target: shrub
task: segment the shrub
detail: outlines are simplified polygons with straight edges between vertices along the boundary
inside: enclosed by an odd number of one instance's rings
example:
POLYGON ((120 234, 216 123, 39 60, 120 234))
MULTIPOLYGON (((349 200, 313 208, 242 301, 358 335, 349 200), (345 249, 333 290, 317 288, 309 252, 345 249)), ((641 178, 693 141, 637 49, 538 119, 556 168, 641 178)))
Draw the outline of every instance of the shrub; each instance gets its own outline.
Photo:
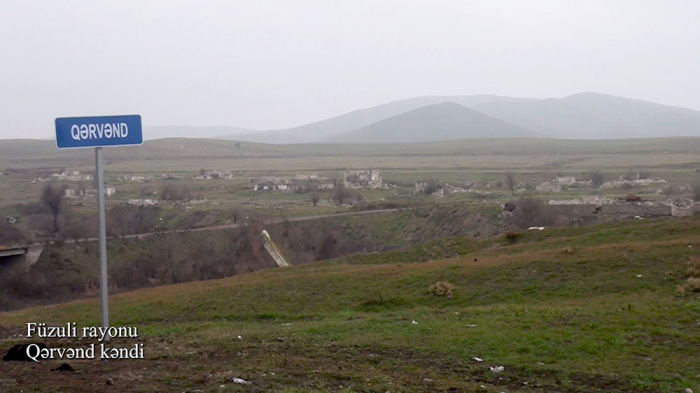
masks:
POLYGON ((682 291, 682 292, 686 293, 691 292, 695 293, 700 292, 700 278, 696 278, 690 277, 686 282, 685 286, 682 291))
MULTIPOLYGON (((63 225, 62 227, 61 234, 64 238, 76 240, 85 239, 95 237, 98 231, 98 218, 96 214, 89 215, 80 217, 74 216, 69 217, 63 225)), ((107 221, 109 225, 112 225, 111 221, 107 221)))
POLYGON ((190 199, 190 193, 188 188, 184 187, 179 187, 172 183, 168 183, 161 188, 160 197, 161 200, 172 201, 186 201, 190 199))
POLYGON ((667 186, 662 189, 662 193, 665 195, 670 196, 678 195, 682 193, 681 187, 680 187, 676 185, 670 185, 668 186, 667 186))
POLYGON ((688 268, 687 272, 689 277, 694 278, 700 278, 700 256, 692 256, 688 262, 688 268))
POLYGON ((643 199, 634 194, 628 194, 628 195, 625 200, 627 201, 625 202, 641 202, 642 200, 643 199))
POLYGON ((120 236, 144 233, 152 230, 156 226, 158 217, 160 216, 161 208, 157 206, 145 206, 123 205, 118 205, 111 208, 108 213, 108 232, 113 236, 120 236))
POLYGON ((506 233, 505 238, 508 242, 510 244, 514 244, 518 242, 523 235, 523 233, 521 232, 514 231, 510 231, 506 233))
POLYGON ((335 233, 330 233, 325 235, 321 241, 318 252, 315 258, 317 262, 318 261, 328 260, 341 255, 339 248, 339 242, 337 237, 335 233))
POLYGON ((451 283, 444 281, 439 281, 429 287, 430 292, 435 296, 442 297, 448 297, 452 296, 454 287, 451 283))
POLYGON ((684 285, 678 287, 678 291, 680 294, 695 293, 700 292, 700 256, 692 256, 688 262, 688 266, 687 273, 689 277, 684 285))

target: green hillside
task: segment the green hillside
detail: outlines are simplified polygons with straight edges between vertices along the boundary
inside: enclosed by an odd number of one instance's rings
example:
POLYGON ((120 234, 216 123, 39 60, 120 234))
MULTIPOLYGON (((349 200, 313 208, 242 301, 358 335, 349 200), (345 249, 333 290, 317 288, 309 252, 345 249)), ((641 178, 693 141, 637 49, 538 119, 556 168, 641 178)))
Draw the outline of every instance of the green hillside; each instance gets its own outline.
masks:
MULTIPOLYGON (((30 391, 91 392, 101 388, 108 377, 121 392, 149 391, 418 392, 534 392, 673 392, 699 388, 700 300, 697 294, 678 294, 687 277, 687 261, 699 251, 700 217, 674 220, 645 220, 582 228, 533 231, 486 240, 448 239, 390 253, 358 255, 318 264, 268 270, 226 279, 162 287, 113 296, 111 302, 112 322, 119 326, 138 326, 148 360, 99 362, 70 361, 82 374, 67 375, 48 371, 60 362, 34 364, 0 362, 0 387, 6 390, 22 380, 30 391), (433 296, 429 287, 440 280, 454 285, 452 297, 433 296), (231 383, 234 376, 250 382, 250 386, 231 383), (504 366, 502 373, 490 371, 491 366, 504 366)), ((16 336, 27 322, 97 324, 97 300, 89 300, 0 314, 0 349, 22 340, 16 336)), ((58 340, 49 346, 80 345, 58 340)), ((114 345, 134 343, 118 339, 114 345)))

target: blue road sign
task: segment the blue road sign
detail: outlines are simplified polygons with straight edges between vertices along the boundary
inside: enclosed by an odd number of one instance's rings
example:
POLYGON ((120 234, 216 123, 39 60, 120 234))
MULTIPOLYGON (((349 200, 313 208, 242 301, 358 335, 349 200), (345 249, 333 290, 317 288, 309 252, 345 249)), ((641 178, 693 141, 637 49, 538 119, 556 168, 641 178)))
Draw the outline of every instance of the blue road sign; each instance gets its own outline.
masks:
POLYGON ((126 115, 121 116, 82 117, 70 118, 58 118, 55 120, 56 128, 56 143, 58 148, 79 148, 112 146, 131 145, 139 145, 143 143, 142 127, 140 115, 126 115))

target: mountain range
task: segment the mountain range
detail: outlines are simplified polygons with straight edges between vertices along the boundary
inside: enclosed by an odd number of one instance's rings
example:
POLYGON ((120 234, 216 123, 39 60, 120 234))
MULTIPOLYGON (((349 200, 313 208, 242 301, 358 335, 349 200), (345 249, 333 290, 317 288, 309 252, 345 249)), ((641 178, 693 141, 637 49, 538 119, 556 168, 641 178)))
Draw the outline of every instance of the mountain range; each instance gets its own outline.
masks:
POLYGON ((404 113, 420 108, 445 102, 451 102, 467 107, 483 104, 499 102, 527 102, 531 99, 524 99, 486 95, 477 95, 473 96, 428 96, 412 98, 393 102, 364 109, 354 111, 332 118, 288 129, 282 129, 259 132, 245 132, 226 135, 216 135, 222 139, 231 139, 251 142, 272 143, 313 143, 331 139, 341 134, 359 129, 404 113))
POLYGON ((547 137, 562 139, 608 139, 689 136, 700 136, 700 111, 596 93, 580 93, 557 99, 518 98, 487 95, 461 96, 429 96, 412 98, 358 110, 327 119, 293 128, 262 131, 257 131, 227 127, 152 127, 145 130, 148 139, 169 136, 190 136, 252 142, 283 144, 296 143, 413 143, 475 138, 547 137), (157 136, 148 135, 154 128, 157 136))
POLYGON ((487 95, 461 96, 429 96, 412 98, 354 111, 335 117, 293 128, 259 131, 228 127, 149 127, 144 130, 147 140, 170 136, 183 136, 278 144, 301 143, 411 143, 475 138, 546 137, 564 139, 608 139, 689 136, 700 136, 700 111, 596 93, 580 93, 558 99, 517 98, 487 95))
POLYGON ((668 106, 649 102, 594 93, 580 93, 560 99, 550 99, 517 103, 495 102, 474 106, 473 109, 488 115, 555 138, 574 139, 607 139, 688 136, 700 136, 700 112, 684 108, 668 106))

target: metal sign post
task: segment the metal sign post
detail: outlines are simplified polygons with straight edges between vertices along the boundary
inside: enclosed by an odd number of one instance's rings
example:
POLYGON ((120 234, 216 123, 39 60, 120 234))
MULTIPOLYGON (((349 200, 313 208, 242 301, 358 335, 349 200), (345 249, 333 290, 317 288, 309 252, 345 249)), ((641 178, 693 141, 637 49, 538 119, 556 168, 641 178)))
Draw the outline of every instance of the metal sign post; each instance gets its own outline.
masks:
POLYGON ((97 202, 99 222, 99 234, 98 238, 100 271, 101 323, 103 328, 109 328, 107 251, 105 212, 104 171, 103 166, 103 146, 139 145, 143 143, 141 117, 137 115, 129 115, 127 116, 85 117, 75 118, 57 118, 55 122, 56 126, 56 144, 59 149, 70 148, 79 148, 94 147, 95 151, 97 202))
POLYGON ((109 327, 108 294, 108 281, 107 260, 106 237, 105 207, 103 162, 102 147, 96 147, 95 152, 96 171, 97 191, 98 212, 99 222, 99 249, 100 271, 100 285, 101 307, 101 323, 104 328, 109 327))

